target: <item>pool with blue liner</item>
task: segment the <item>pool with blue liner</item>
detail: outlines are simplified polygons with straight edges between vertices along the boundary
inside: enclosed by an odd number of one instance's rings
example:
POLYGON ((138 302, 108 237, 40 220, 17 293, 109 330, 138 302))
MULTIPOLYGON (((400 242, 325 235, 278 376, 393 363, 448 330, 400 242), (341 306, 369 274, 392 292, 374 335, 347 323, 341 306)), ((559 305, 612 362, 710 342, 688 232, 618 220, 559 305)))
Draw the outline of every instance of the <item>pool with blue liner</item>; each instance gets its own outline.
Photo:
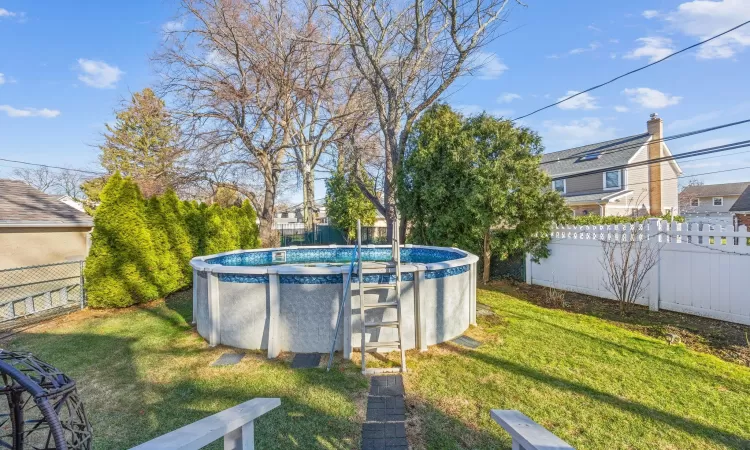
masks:
MULTIPOLYGON (((348 358, 359 345, 361 329, 359 309, 358 274, 352 276, 351 293, 349 287, 350 262, 355 254, 353 246, 290 247, 271 249, 241 250, 194 258, 191 262, 194 279, 193 295, 194 317, 198 332, 213 345, 221 344, 239 348, 267 350, 269 357, 275 357, 281 352, 325 353, 330 350, 338 312, 344 298, 344 322, 337 340, 337 347, 348 358)), ((400 248, 402 293, 401 302, 405 348, 426 350, 428 346, 452 339, 462 334, 476 319, 476 256, 456 248, 407 245, 400 248)), ((391 246, 370 246, 362 247, 364 298, 365 303, 393 301, 396 292, 387 286, 395 282, 396 274, 391 259, 391 246)), ((366 342, 394 341, 396 329, 366 330, 366 342)), ((395 320, 395 308, 378 308, 366 311, 366 321, 395 320)))

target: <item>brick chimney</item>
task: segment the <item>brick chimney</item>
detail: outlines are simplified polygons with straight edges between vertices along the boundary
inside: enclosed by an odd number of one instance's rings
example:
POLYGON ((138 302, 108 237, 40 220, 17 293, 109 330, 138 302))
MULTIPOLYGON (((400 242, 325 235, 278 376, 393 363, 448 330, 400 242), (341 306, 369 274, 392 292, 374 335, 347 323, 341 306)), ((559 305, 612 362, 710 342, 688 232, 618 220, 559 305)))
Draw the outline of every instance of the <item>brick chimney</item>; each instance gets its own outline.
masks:
MULTIPOLYGON (((661 164, 649 164, 649 195, 650 211, 651 215, 662 215, 662 187, 661 164)), ((650 119, 647 123, 647 132, 651 134, 652 138, 648 145, 648 159, 651 160, 659 158, 663 156, 662 150, 663 126, 662 119, 655 113, 651 113, 650 119)))

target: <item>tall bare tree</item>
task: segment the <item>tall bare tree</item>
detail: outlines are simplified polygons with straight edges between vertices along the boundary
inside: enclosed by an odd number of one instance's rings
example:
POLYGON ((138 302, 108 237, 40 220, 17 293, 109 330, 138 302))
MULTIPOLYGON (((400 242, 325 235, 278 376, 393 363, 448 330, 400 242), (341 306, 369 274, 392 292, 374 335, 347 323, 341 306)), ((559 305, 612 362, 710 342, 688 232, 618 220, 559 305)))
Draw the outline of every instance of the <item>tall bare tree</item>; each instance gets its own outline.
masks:
POLYGON ((389 222, 388 239, 392 238, 392 224, 396 216, 395 191, 395 172, 400 166, 409 134, 415 121, 423 111, 439 98, 459 76, 482 64, 479 51, 493 35, 495 27, 504 21, 510 0, 476 0, 472 2, 451 0, 409 0, 405 2, 393 0, 327 0, 326 5, 338 20, 354 63, 366 83, 378 119, 385 156, 384 196, 382 202, 375 193, 368 192, 364 183, 359 185, 389 222))
POLYGON ((185 28, 169 33, 164 40, 164 48, 156 57, 163 70, 163 89, 173 100, 185 134, 191 147, 207 153, 220 149, 230 154, 215 164, 241 165, 258 173, 263 181, 258 189, 245 192, 259 213, 261 238, 264 244, 271 244, 275 239, 273 228, 276 198, 285 158, 292 136, 287 131, 293 106, 294 68, 297 41, 294 20, 285 12, 283 0, 254 1, 234 0, 182 0, 185 28))
POLYGON ((76 200, 81 200, 86 197, 80 186, 90 177, 81 172, 67 169, 56 171, 43 166, 32 168, 18 168, 13 171, 14 176, 41 191, 49 194, 66 195, 76 200))
POLYGON ((13 175, 27 184, 45 193, 54 193, 52 192, 57 186, 57 174, 53 171, 43 166, 30 168, 17 168, 13 170, 13 175))

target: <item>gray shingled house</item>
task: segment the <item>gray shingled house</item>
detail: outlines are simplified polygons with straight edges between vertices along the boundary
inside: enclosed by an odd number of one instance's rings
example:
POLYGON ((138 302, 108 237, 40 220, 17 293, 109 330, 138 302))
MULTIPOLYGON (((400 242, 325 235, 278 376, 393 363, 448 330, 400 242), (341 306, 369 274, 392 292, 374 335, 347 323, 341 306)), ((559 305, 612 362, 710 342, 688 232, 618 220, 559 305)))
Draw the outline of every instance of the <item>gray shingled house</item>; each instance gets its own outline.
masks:
POLYGON ((576 215, 660 215, 667 212, 679 213, 677 178, 683 172, 675 161, 666 161, 656 164, 646 164, 636 167, 620 167, 633 163, 671 156, 671 152, 662 140, 663 134, 663 122, 656 114, 652 114, 645 133, 546 154, 542 158, 541 167, 552 177, 552 188, 560 193, 576 215), (598 172, 585 174, 592 171, 598 172))
POLYGON ((735 226, 744 225, 750 230, 750 186, 749 184, 733 204, 729 210, 733 214, 735 226))
POLYGON ((89 246, 89 234, 93 227, 93 221, 90 216, 62 202, 56 197, 42 192, 21 181, 15 180, 0 179, 0 269, 60 262, 86 258, 89 246))

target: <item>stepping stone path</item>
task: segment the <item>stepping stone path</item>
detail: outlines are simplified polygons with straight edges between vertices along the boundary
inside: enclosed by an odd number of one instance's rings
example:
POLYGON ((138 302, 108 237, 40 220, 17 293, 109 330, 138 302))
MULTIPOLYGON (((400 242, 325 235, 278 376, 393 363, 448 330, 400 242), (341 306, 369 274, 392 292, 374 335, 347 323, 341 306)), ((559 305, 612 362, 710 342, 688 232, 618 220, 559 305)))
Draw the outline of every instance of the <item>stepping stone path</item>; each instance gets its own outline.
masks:
POLYGON ((215 361, 210 366, 225 366, 234 365, 240 362, 244 358, 245 354, 241 353, 228 352, 223 354, 215 361))
POLYGON ((315 368, 320 364, 321 358, 321 353, 297 353, 293 358, 291 366, 292 369, 296 369, 315 368))
POLYGON ((362 429, 362 450, 406 450, 408 446, 405 427, 405 410, 403 381, 401 375, 387 375, 383 376, 373 376, 370 381, 370 389, 367 404, 366 419, 362 429))
POLYGON ((481 344, 481 342, 466 336, 460 336, 450 341, 459 345, 473 349, 478 348, 481 344))

